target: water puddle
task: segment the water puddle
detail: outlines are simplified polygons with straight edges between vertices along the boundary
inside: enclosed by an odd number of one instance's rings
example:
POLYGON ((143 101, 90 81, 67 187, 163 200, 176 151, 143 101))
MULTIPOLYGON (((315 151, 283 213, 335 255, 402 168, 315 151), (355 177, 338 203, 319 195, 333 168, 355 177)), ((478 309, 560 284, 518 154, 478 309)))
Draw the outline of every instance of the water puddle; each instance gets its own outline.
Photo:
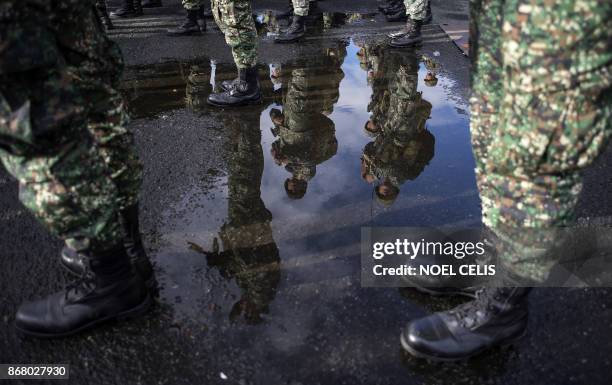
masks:
MULTIPOLYGON (((422 304, 414 305, 394 290, 362 290, 359 286, 359 256, 360 226, 430 226, 478 224, 479 215, 465 101, 456 91, 455 73, 440 62, 436 52, 391 51, 382 43, 341 40, 306 57, 260 66, 259 71, 264 98, 261 105, 226 110, 209 107, 205 99, 222 81, 235 77, 233 66, 204 59, 191 62, 173 62, 127 69, 125 84, 131 112, 136 119, 170 119, 175 111, 189 111, 194 120, 201 120, 224 136, 225 166, 216 171, 204 195, 201 186, 185 186, 185 194, 162 213, 157 231, 163 235, 154 256, 163 271, 163 301, 172 305, 176 319, 201 324, 224 340, 222 349, 240 345, 248 354, 266 357, 267 365, 284 365, 316 347, 318 354, 338 354, 337 343, 354 352, 385 339, 396 343, 396 332, 406 318, 407 312, 419 312, 422 304), (393 337, 379 325, 383 324, 393 325, 393 337)), ((397 354, 397 349, 383 346, 373 348, 370 357, 397 354)), ((312 357, 312 365, 326 365, 312 357)))

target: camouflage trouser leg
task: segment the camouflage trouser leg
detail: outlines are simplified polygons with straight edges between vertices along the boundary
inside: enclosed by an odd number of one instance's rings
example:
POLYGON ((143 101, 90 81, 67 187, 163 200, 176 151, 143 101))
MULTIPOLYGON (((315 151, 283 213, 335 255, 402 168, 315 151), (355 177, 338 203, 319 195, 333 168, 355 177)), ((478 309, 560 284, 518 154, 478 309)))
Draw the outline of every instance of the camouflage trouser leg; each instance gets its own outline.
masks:
POLYGON ((101 249, 118 244, 124 238, 116 210, 117 190, 109 176, 109 172, 86 127, 86 114, 82 107, 83 101, 64 68, 57 66, 33 68, 24 73, 12 73, 0 83, 0 154, 0 158, 8 171, 20 182, 20 201, 53 233, 64 239, 80 239, 80 248, 101 249))
POLYGON ((298 16, 308 16, 309 8, 309 0, 292 0, 293 10, 294 14, 298 16))
POLYGON ((580 171, 591 163, 603 150, 611 133, 612 103, 610 70, 612 63, 610 44, 612 36, 604 21, 612 16, 612 5, 592 0, 581 1, 581 7, 575 7, 573 1, 561 1, 554 9, 545 5, 546 0, 473 0, 471 23, 473 70, 471 106, 471 129, 478 187, 481 195, 483 220, 502 240, 500 258, 516 275, 538 281, 544 280, 556 260, 542 258, 543 254, 524 251, 541 249, 552 229, 572 223, 574 210, 581 187, 580 171))
POLYGON ((6 167, 20 182, 20 196, 25 205, 34 212, 47 227, 64 239, 80 239, 80 247, 105 247, 119 243, 123 237, 117 211, 123 196, 130 195, 119 181, 125 178, 123 174, 107 167, 118 162, 104 162, 110 155, 103 149, 111 147, 124 158, 131 150, 128 146, 110 145, 117 141, 110 129, 99 128, 104 117, 117 116, 117 99, 113 100, 113 78, 110 74, 121 70, 121 62, 107 56, 105 51, 113 47, 102 33, 102 27, 95 16, 93 2, 83 2, 77 6, 65 9, 65 14, 58 15, 54 24, 45 15, 1 22, 0 28, 11 44, 6 45, 0 56, 0 110, 0 145, 3 149, 2 160, 6 167), (118 186, 122 186, 124 193, 119 195, 118 186), (95 141, 92 132, 98 135, 95 141))
POLYGON ((202 7, 203 3, 206 0, 182 0, 182 4, 185 9, 188 10, 198 10, 202 7))
POLYGON ((219 28, 223 31, 227 44, 231 47, 234 60, 238 68, 248 68, 254 66, 257 61, 257 34, 251 8, 250 0, 211 0, 212 13, 219 28))
POLYGON ((94 17, 90 14, 91 23, 83 23, 81 19, 75 23, 64 22, 61 29, 59 41, 63 49, 76 52, 81 47, 85 59, 68 59, 68 65, 75 75, 75 83, 85 101, 88 111, 87 126, 98 147, 99 151, 111 172, 111 177, 117 188, 118 194, 117 206, 122 209, 137 203, 142 179, 142 165, 135 150, 133 134, 127 127, 129 120, 122 95, 118 92, 123 69, 123 59, 118 46, 107 37, 94 17))
POLYGON ((406 9, 406 15, 410 17, 413 20, 424 20, 426 16, 427 10, 427 4, 429 0, 404 0, 404 4, 406 9))

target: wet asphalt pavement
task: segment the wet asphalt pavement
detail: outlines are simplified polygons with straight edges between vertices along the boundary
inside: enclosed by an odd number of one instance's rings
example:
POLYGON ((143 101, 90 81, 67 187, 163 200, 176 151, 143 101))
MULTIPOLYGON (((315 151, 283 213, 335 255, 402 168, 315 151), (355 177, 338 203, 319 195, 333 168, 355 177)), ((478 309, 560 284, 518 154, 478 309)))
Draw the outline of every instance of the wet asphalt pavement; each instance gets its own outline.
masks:
MULTIPOLYGON (((308 38, 300 45, 277 46, 271 40, 279 25, 266 11, 284 2, 255 1, 261 38, 259 71, 264 95, 263 104, 230 111, 208 107, 204 101, 221 81, 235 77, 229 51, 210 20, 207 35, 181 38, 164 37, 163 30, 181 20, 179 6, 150 10, 142 18, 119 21, 111 36, 119 42, 126 58, 124 90, 133 119, 138 148, 145 166, 141 217, 146 245, 155 263, 162 290, 158 304, 146 317, 130 322, 114 323, 75 338, 55 341, 22 340, 12 329, 13 315, 20 301, 60 289, 70 279, 59 267, 58 253, 61 246, 18 204, 16 183, 0 168, 0 363, 70 363, 71 383, 78 384, 444 384, 610 384, 612 369, 612 289, 536 289, 531 297, 529 331, 523 340, 459 364, 434 364, 402 354, 398 338, 401 327, 410 319, 456 305, 461 299, 432 298, 409 289, 361 289, 359 278, 360 226, 465 226, 479 224, 479 209, 468 130, 469 61, 438 25, 464 25, 468 2, 434 2, 434 23, 425 28, 425 41, 421 49, 409 54, 387 50, 384 34, 400 26, 383 22, 372 1, 325 1, 320 6, 325 13, 311 19, 308 38), (371 150, 387 146, 364 131, 364 123, 376 114, 371 97, 396 81, 399 65, 412 65, 424 106, 431 105, 424 135, 408 140, 393 138, 403 163, 382 164, 371 161, 371 150), (391 204, 375 198, 372 181, 362 177, 364 161, 367 175, 391 174, 400 193, 391 204), (423 55, 439 63, 437 86, 427 87, 423 55), (282 117, 298 134, 275 126, 271 116, 282 117), (289 180, 297 175, 308 181, 305 193, 289 180)), ((606 221, 611 217, 612 153, 610 149, 586 174, 578 212, 582 222, 606 221)))

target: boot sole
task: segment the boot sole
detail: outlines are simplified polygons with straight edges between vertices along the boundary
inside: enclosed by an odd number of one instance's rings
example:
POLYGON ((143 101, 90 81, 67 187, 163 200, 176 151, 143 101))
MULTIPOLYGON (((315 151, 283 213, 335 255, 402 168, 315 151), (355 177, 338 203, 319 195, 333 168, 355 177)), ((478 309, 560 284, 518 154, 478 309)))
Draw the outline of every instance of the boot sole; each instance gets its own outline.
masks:
POLYGON ((403 332, 400 336, 400 340, 402 348, 413 356, 418 358, 425 359, 432 361, 441 362, 454 362, 467 360, 474 357, 479 355, 493 348, 497 348, 504 347, 510 345, 524 337, 527 333, 527 327, 515 336, 511 336, 507 338, 498 344, 492 347, 486 347, 481 349, 466 356, 454 358, 445 357, 441 357, 418 351, 405 341, 403 332))
POLYGON ((245 106, 249 105, 260 104, 262 100, 262 96, 260 92, 258 99, 252 99, 242 102, 234 104, 220 104, 212 102, 211 101, 207 99, 207 104, 217 107, 234 107, 245 106))
POLYGON ((20 333, 26 336, 49 339, 54 338, 60 338, 72 336, 87 330, 101 324, 115 320, 118 321, 122 321, 140 316, 146 313, 152 305, 153 301, 150 295, 147 292, 147 295, 143 302, 133 308, 114 315, 95 320, 76 329, 68 332, 60 333, 44 333, 29 331, 15 326, 15 329, 20 333))

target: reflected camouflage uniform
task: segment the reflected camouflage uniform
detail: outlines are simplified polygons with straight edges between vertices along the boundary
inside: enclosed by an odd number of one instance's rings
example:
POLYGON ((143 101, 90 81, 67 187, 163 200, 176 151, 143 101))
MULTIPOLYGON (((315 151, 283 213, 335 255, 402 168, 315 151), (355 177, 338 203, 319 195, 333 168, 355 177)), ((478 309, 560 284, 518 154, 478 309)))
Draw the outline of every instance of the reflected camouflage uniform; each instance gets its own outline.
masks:
MULTIPOLYGON (((389 96, 388 101, 389 105, 385 114, 378 118, 385 118, 381 122, 382 130, 373 142, 367 144, 364 150, 364 160, 367 174, 374 176, 381 183, 386 180, 398 188, 407 180, 415 180, 434 156, 435 137, 426 129, 426 122, 430 117, 432 105, 421 97, 421 93, 417 91, 419 66, 417 56, 412 52, 403 52, 383 51, 385 63, 385 73, 393 77, 387 82, 389 96)), ((372 109, 377 110, 378 106, 372 109)))
POLYGON ((249 68, 255 65, 257 61, 257 33, 253 17, 250 0, 211 0, 212 13, 218 26, 224 34, 226 42, 231 48, 235 64, 239 68, 249 68))
POLYGON ((309 0, 292 0, 293 10, 294 14, 298 16, 308 16, 309 10, 309 0))
POLYGON ((393 69, 386 68, 390 65, 389 60, 385 60, 385 51, 382 45, 378 44, 373 44, 365 43, 362 52, 363 58, 359 59, 364 61, 362 68, 368 72, 368 82, 372 89, 371 98, 366 111, 370 112, 370 120, 378 127, 382 127, 388 113, 389 101, 389 75, 393 69))
POLYGON ((233 114, 226 118, 224 122, 230 136, 229 160, 228 197, 228 220, 222 227, 219 235, 223 246, 223 252, 208 258, 209 265, 218 267, 223 275, 228 278, 235 278, 236 282, 243 292, 242 297, 233 307, 229 318, 236 319, 242 315, 247 323, 258 323, 262 321, 261 314, 267 312, 270 302, 274 299, 276 288, 280 281, 280 260, 278 248, 274 240, 271 225, 272 215, 261 198, 261 182, 264 166, 263 152, 261 144, 261 132, 259 128, 260 110, 251 111, 239 115, 233 114))
POLYGON ((427 5, 429 0, 404 0, 404 4, 406 9, 406 15, 410 17, 413 20, 424 20, 426 16, 427 10, 427 5))
POLYGON ((49 229, 63 239, 81 239, 80 247, 102 247, 119 243, 122 238, 116 210, 136 202, 141 179, 141 166, 132 146, 132 135, 126 130, 127 118, 118 88, 123 64, 119 48, 107 38, 97 17, 94 1, 63 0, 50 3, 42 0, 26 0, 19 2, 0 2, 0 158, 7 169, 20 182, 20 199, 49 229))
POLYGON ((612 3, 608 1, 576 0, 472 0, 471 32, 473 68, 471 107, 471 131, 478 186, 481 194, 483 221, 499 237, 498 254, 514 275, 537 281, 543 281, 556 261, 550 253, 542 252, 552 240, 549 232, 533 231, 539 229, 549 229, 572 224, 574 211, 582 184, 579 173, 601 153, 611 134, 612 94, 611 90, 612 76, 612 3))
POLYGON ((430 57, 426 55, 421 55, 421 60, 423 63, 428 72, 434 75, 438 74, 440 70, 440 64, 436 61, 430 57))
POLYGON ((287 169, 294 177, 307 181, 314 177, 317 165, 326 161, 337 153, 337 140, 335 136, 335 123, 325 115, 333 113, 333 107, 339 97, 339 86, 344 74, 341 68, 346 52, 346 47, 344 43, 340 43, 339 48, 326 50, 319 56, 311 57, 308 64, 284 65, 283 70, 283 106, 284 124, 278 127, 276 132, 279 138, 273 145, 277 152, 288 159, 287 169))

